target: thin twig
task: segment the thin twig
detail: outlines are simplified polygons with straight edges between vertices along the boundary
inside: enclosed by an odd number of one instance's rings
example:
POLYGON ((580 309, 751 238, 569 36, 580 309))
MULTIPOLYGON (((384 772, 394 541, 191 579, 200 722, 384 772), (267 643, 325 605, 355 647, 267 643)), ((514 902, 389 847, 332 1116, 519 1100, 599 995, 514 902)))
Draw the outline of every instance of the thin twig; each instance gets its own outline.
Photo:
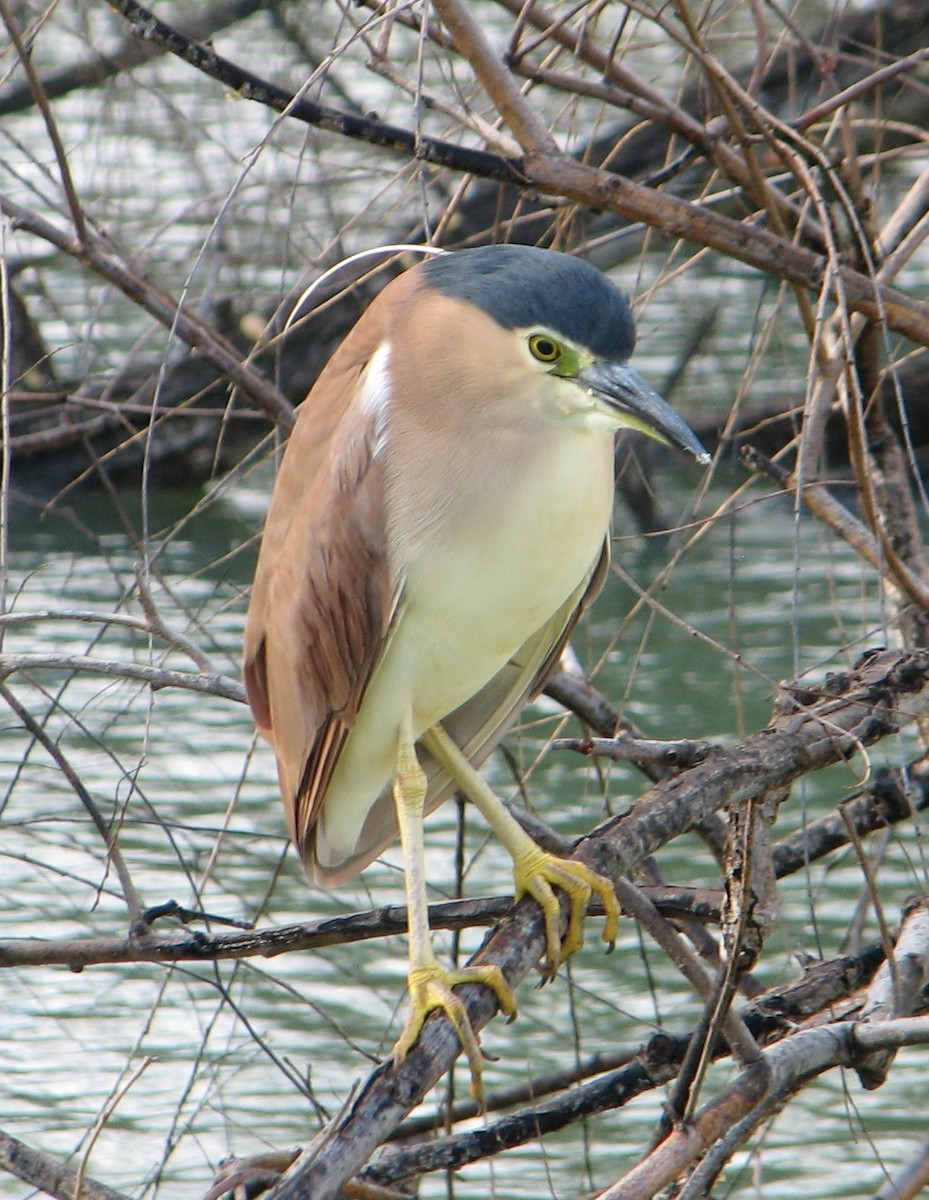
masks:
MULTIPOLYGON (((111 5, 131 18, 142 36, 164 39, 170 50, 245 95, 331 132, 411 154, 420 159, 488 178, 503 179, 520 187, 538 188, 543 194, 562 197, 593 208, 616 212, 627 218, 661 230, 666 235, 694 241, 792 283, 819 290, 825 281, 841 287, 849 307, 873 318, 886 320, 887 327, 929 347, 929 305, 885 286, 843 264, 831 274, 822 256, 757 226, 750 226, 605 170, 591 167, 562 155, 528 154, 516 161, 483 152, 470 151, 392 127, 370 128, 371 123, 323 106, 294 104, 294 97, 268 85, 204 47, 192 44, 133 0, 108 0, 111 5)), ((16 217, 12 201, 0 201, 0 207, 16 217)))
POLYGON ((294 422, 293 407, 284 395, 256 370, 243 362, 232 344, 197 316, 186 309, 179 311, 177 301, 133 271, 119 251, 89 227, 83 242, 63 231, 45 218, 7 197, 0 196, 0 212, 6 215, 15 227, 26 230, 68 254, 111 282, 130 299, 199 353, 250 398, 283 430, 289 431, 294 422))
POLYGON ((158 668, 150 665, 114 660, 108 660, 82 655, 24 653, 0 654, 0 677, 19 671, 46 670, 87 672, 93 674, 147 683, 156 689, 175 687, 211 695, 241 703, 246 702, 244 685, 234 678, 219 674, 203 674, 158 668))
MULTIPOLYGON (((929 609, 929 588, 897 556, 891 565, 885 556, 885 548, 872 533, 819 484, 805 482, 799 490, 800 501, 815 515, 825 523, 867 562, 881 572, 892 570, 893 578, 914 603, 925 609, 929 609)), ((742 460, 749 469, 763 472, 788 491, 796 492, 797 485, 794 475, 748 445, 741 450, 742 460)))
POLYGON ((18 700, 5 683, 0 683, 0 695, 35 739, 51 757, 81 802, 104 841, 107 848, 107 855, 113 866, 119 879, 131 924, 136 921, 144 907, 113 833, 113 825, 105 820, 98 806, 61 749, 40 724, 18 700))
POLYGON ((75 232, 80 243, 86 242, 88 233, 87 221, 74 183, 65 149, 40 78, 34 67, 30 50, 23 39, 21 30, 7 0, 0 0, 0 14, 26 75, 30 90, 44 122, 46 132, 52 147, 75 232))
POLYGON ((462 0, 433 0, 433 5, 451 34, 457 50, 468 61, 503 120, 510 129, 526 154, 559 155, 559 149, 547 124, 516 86, 515 78, 492 49, 479 23, 462 0))

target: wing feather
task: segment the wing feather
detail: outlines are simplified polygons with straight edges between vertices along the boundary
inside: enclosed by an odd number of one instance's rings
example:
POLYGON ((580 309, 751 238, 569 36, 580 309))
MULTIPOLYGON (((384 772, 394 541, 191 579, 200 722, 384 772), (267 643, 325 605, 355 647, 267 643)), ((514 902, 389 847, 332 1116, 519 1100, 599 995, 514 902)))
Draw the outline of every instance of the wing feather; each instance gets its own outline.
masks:
POLYGON ((356 326, 327 365, 301 409, 283 457, 266 522, 246 623, 244 675, 249 701, 258 727, 274 746, 290 834, 304 855, 327 787, 387 637, 399 587, 388 560, 384 500, 385 478, 379 443, 378 412, 364 401, 364 373, 388 332, 376 299, 361 330, 356 326))

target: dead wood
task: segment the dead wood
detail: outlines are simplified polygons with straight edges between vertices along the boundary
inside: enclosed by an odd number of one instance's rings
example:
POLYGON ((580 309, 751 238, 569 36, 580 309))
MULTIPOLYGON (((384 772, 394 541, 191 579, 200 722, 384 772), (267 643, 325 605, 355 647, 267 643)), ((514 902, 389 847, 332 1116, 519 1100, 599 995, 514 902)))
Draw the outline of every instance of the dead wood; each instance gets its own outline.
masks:
MULTIPOLYGON (((452 1170, 565 1128, 585 1118, 619 1107, 674 1078, 692 1041, 693 1033, 674 1035, 664 1032, 654 1035, 631 1060, 611 1070, 592 1062, 589 1073, 596 1077, 585 1082, 583 1075, 570 1081, 575 1086, 543 1102, 537 1102, 479 1128, 421 1143, 415 1141, 422 1133, 444 1126, 447 1117, 440 1114, 430 1120, 404 1121, 372 1164, 359 1175, 358 1180, 387 1186, 433 1171, 452 1170)), ((846 1001, 842 1011, 854 1013, 855 998, 883 961, 883 946, 874 942, 855 954, 808 966, 801 977, 785 987, 772 989, 743 1007, 741 1015, 751 1033, 765 1044, 775 1043, 808 1021, 846 1001)), ((471 1102, 461 1102, 451 1119, 459 1121, 476 1115, 471 1102)), ((494 1107, 518 1097, 490 1097, 494 1107)), ((713 1048, 713 1057, 719 1059, 726 1051, 721 1043, 713 1048)), ((557 1090, 568 1088, 569 1081, 558 1079, 557 1090)))
MULTIPOLYGON (((727 804, 749 799, 786 786, 805 773, 842 760, 924 714, 929 708, 929 654, 879 652, 866 656, 855 673, 831 679, 822 689, 792 684, 783 689, 783 709, 770 728, 755 733, 735 749, 715 749, 697 766, 656 786, 625 813, 604 824, 581 842, 576 856, 601 873, 616 878, 634 868, 637 862, 692 826, 695 821, 727 804)), ((276 1200, 327 1200, 362 1167, 408 1113, 449 1068, 461 1049, 450 1023, 435 1016, 427 1022, 420 1039, 401 1066, 389 1061, 376 1069, 347 1102, 344 1109, 310 1144, 273 1193, 276 1200)), ((538 907, 531 901, 522 901, 470 961, 496 963, 514 987, 535 965, 544 951, 544 933, 538 907)), ((460 991, 474 1029, 482 1029, 495 1013, 495 999, 488 989, 467 986, 460 991)))
POLYGON ((65 1167, 57 1157, 40 1152, 4 1131, 0 1131, 0 1167, 39 1191, 58 1200, 74 1200, 77 1189, 84 1200, 127 1200, 126 1195, 70 1167, 65 1167))
MULTIPOLYGON (((881 966, 868 990, 860 1015, 860 1020, 872 1023, 908 1016, 919 1010, 929 973, 929 910, 925 900, 915 900, 908 908, 891 956, 881 966)), ((856 1065, 856 1071, 863 1086, 870 1090, 880 1087, 885 1081, 894 1057, 894 1051, 883 1051, 868 1056, 856 1065)))

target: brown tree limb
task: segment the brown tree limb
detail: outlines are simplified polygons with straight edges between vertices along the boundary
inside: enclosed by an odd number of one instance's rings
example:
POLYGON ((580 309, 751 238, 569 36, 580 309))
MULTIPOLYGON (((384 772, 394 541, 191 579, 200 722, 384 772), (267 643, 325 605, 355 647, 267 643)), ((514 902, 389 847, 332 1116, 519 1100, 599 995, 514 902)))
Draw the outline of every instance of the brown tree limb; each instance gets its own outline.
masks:
MULTIPOLYGON (((793 202, 753 171, 743 155, 724 140, 729 128, 724 118, 714 119, 705 124, 695 116, 695 96, 687 96, 682 103, 674 103, 657 88, 631 71, 619 57, 603 48, 588 31, 569 28, 550 10, 536 3, 526 4, 521 0, 503 0, 504 6, 520 15, 553 41, 596 69, 605 79, 629 92, 630 100, 622 105, 656 125, 664 127, 658 141, 667 140, 669 134, 680 138, 691 147, 690 155, 699 153, 763 207, 767 205, 792 226, 799 226, 815 237, 818 231, 810 228, 811 222, 793 202)), ((622 102, 625 97, 613 96, 613 103, 622 102)), ((520 56, 516 61, 517 66, 525 67, 520 56)))
POLYGON ((452 37, 455 47, 464 59, 469 62, 501 117, 526 153, 558 154, 559 150, 548 125, 521 93, 513 75, 491 48, 479 23, 462 0, 433 0, 433 5, 452 37))
MULTIPOLYGON (((641 859, 691 827, 701 817, 729 803, 762 795, 808 772, 844 759, 929 710, 929 653, 902 655, 885 652, 867 656, 857 671, 818 691, 797 686, 786 691, 783 709, 771 728, 752 735, 734 751, 718 749, 689 771, 659 784, 627 812, 605 824, 581 842, 577 857, 599 872, 618 879, 641 859)), ((445 1019, 433 1015, 403 1065, 389 1061, 374 1071, 347 1103, 342 1113, 322 1130, 273 1192, 276 1200, 331 1200, 343 1182, 356 1174, 402 1119, 442 1076, 460 1052, 458 1037, 445 1019)), ((541 914, 533 901, 521 901, 471 962, 496 962, 513 986, 540 961, 545 946, 541 914)), ((489 989, 473 986, 460 989, 473 1028, 480 1031, 496 1010, 496 1001, 489 989)))
MULTIPOLYGON (((522 165, 526 180, 547 194, 560 196, 591 207, 608 209, 656 228, 668 237, 678 237, 706 246, 773 276, 818 291, 829 276, 826 260, 820 255, 756 226, 751 226, 616 175, 564 158, 525 156, 522 165)), ((883 319, 886 326, 923 345, 929 345, 929 305, 872 280, 849 267, 839 265, 830 283, 841 284, 847 306, 874 319, 883 319)))
POLYGON ((0 1167, 55 1200, 75 1200, 76 1186, 80 1181, 80 1200, 129 1200, 126 1195, 84 1175, 78 1176, 78 1172, 64 1166, 58 1158, 35 1149, 4 1131, 0 1131, 0 1167))
POLYGON ((130 20, 141 36, 164 41, 168 49, 249 98, 334 133, 390 149, 403 151, 429 162, 531 188, 599 210, 606 209, 659 230, 665 235, 698 243, 793 284, 817 291, 825 284, 840 286, 848 306, 929 347, 929 305, 881 284, 842 264, 832 273, 825 257, 756 226, 746 225, 708 209, 562 155, 532 152, 515 159, 469 150, 297 98, 251 75, 206 47, 188 41, 134 0, 107 0, 130 20))
POLYGON ((793 122, 795 128, 800 132, 805 130, 858 99, 870 91, 877 90, 892 79, 929 60, 929 49, 922 49, 900 58, 872 72, 820 103, 808 109, 793 122))
MULTIPOLYGON (((677 1071, 693 1034, 658 1033, 627 1063, 571 1088, 568 1092, 504 1116, 490 1125, 419 1145, 398 1145, 385 1148, 359 1178, 390 1185, 428 1171, 461 1168, 469 1163, 531 1141, 599 1113, 621 1107, 639 1095, 665 1084, 677 1071)), ((771 990, 743 1008, 740 1015, 753 1035, 767 1044, 786 1035, 795 1025, 845 1001, 867 981, 882 961, 882 947, 876 942, 857 953, 810 966, 798 980, 771 990)), ((401 1126, 397 1133, 411 1135, 422 1131, 420 1125, 411 1121, 401 1126)), ((725 1053, 721 1044, 713 1049, 717 1059, 725 1053)), ((463 1109, 461 1120, 476 1114, 463 1109)))
POLYGON ((21 228, 58 248, 115 285, 120 291, 208 361, 255 402, 282 430, 289 431, 294 421, 293 407, 271 382, 241 359, 234 347, 197 315, 178 305, 177 301, 133 270, 114 246, 88 226, 82 240, 7 197, 0 196, 0 213, 8 217, 14 228, 21 228))

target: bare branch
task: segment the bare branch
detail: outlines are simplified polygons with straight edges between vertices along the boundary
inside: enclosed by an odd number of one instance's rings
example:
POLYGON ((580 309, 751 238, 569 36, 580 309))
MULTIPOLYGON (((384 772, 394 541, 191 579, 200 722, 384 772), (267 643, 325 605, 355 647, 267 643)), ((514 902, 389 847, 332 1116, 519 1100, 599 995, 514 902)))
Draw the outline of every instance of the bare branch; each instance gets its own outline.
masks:
MULTIPOLYGON (((246 98, 259 99, 277 110, 336 133, 384 147, 400 149, 438 165, 455 165, 459 169, 529 187, 600 210, 608 210, 661 230, 664 234, 698 242, 791 283, 816 290, 832 278, 828 263, 819 255, 757 226, 753 227, 614 174, 559 155, 527 153, 516 162, 491 155, 465 166, 463 158, 449 164, 446 145, 391 127, 373 127, 368 120, 317 105, 307 107, 243 71, 213 52, 183 39, 134 0, 108 0, 133 21, 141 36, 163 40, 169 49, 241 92, 246 98)), ((929 305, 886 287, 842 264, 836 278, 851 309, 885 321, 889 328, 929 347, 929 305)))
POLYGON ((174 687, 208 694, 245 704, 244 686, 238 680, 222 675, 195 673, 159 668, 146 664, 100 659, 91 656, 58 654, 46 655, 36 653, 0 654, 0 677, 19 671, 47 670, 60 671, 79 671, 127 680, 146 682, 156 689, 174 687))
POLYGON ((106 0, 126 18, 137 37, 163 45, 169 51, 232 88, 244 98, 256 100, 274 110, 341 136, 362 140, 370 144, 424 159, 438 165, 505 182, 518 183, 520 179, 518 164, 496 155, 470 149, 430 137, 419 137, 408 130, 292 95, 228 61, 211 49, 187 37, 133 0, 106 0))
MULTIPOLYGON (((654 1035, 632 1060, 547 1101, 503 1117, 491 1125, 421 1145, 387 1147, 381 1152, 376 1163, 364 1170, 362 1178, 388 1185, 431 1170, 454 1169, 565 1127, 582 1118, 623 1106, 637 1096, 665 1084, 677 1071, 693 1034, 674 1036, 665 1032, 654 1035)), ((796 1025, 844 1001, 869 978, 882 959, 880 945, 870 945, 857 956, 849 956, 812 966, 800 979, 782 989, 773 989, 744 1007, 741 1015, 752 1035, 766 1042, 776 1041, 790 1032, 796 1025)), ((419 1127, 411 1121, 401 1126, 397 1134, 418 1132, 419 1127)), ((714 1057, 722 1055, 721 1045, 714 1048, 714 1057)), ((475 1114, 464 1108, 461 1119, 475 1114)))
POLYGON ((18 700, 5 683, 0 682, 0 695, 28 730, 31 736, 38 742, 54 761, 73 790, 80 800, 105 844, 108 860, 112 863, 119 880, 131 923, 140 915, 143 906, 125 860, 119 848, 113 823, 105 820, 97 804, 62 750, 47 734, 42 726, 18 700))
MULTIPOLYGON (((873 1049, 885 1050, 929 1042, 929 1017, 917 1017, 870 1025, 831 1023, 818 1028, 802 1030, 764 1052, 762 1063, 750 1066, 697 1114, 693 1122, 671 1134, 646 1160, 598 1196, 598 1200, 649 1200, 680 1176, 706 1153, 713 1143, 759 1107, 764 1116, 770 1115, 769 1100, 793 1091, 815 1075, 838 1066, 852 1066, 863 1051, 873 1049)), ((742 1132, 746 1138, 755 1122, 748 1121, 742 1132)))
POLYGON ((498 111, 517 139, 526 154, 558 154, 558 147, 548 127, 515 85, 514 77, 491 48, 478 22, 460 0, 434 0, 434 6, 451 34, 456 47, 461 54, 471 65, 498 111))
MULTIPOLYGON (((907 655, 878 653, 865 659, 858 672, 820 691, 796 687, 784 692, 784 712, 770 728, 747 739, 737 754, 717 749, 700 764, 654 788, 628 814, 610 821, 581 842, 577 857, 602 874, 617 879, 640 860, 717 808, 780 788, 807 771, 837 762, 929 710, 929 653, 907 655)), ((274 1192, 275 1200, 330 1200, 344 1181, 357 1172, 398 1123, 448 1069, 461 1050, 456 1033, 445 1019, 431 1018, 403 1065, 389 1062, 372 1073, 344 1111, 310 1145, 274 1192)), ((513 986, 539 961, 545 947, 542 917, 533 900, 523 900, 471 962, 497 964, 513 986)), ((471 985, 460 990, 473 1028, 480 1031, 495 1012, 496 998, 486 989, 471 985)), ((708 1122, 715 1130, 723 1114, 734 1120, 732 1106, 763 1097, 767 1082, 756 1074, 748 1074, 744 1098, 730 1097, 720 1109, 712 1109, 708 1122)))
POLYGON ((83 240, 72 237, 44 218, 10 199, 0 195, 0 212, 6 215, 15 227, 29 232, 57 247, 112 283, 165 327, 199 352, 247 395, 284 430, 290 430, 294 420, 292 405, 273 385, 240 358, 232 346, 197 316, 179 307, 176 301, 131 269, 117 249, 88 227, 83 240))
MULTIPOLYGON (((0 1165, 6 1171, 56 1200, 74 1200, 78 1173, 64 1166, 59 1159, 35 1149, 4 1131, 0 1131, 0 1165)), ((129 1200, 126 1195, 84 1175, 80 1180, 80 1195, 83 1200, 129 1200)))

